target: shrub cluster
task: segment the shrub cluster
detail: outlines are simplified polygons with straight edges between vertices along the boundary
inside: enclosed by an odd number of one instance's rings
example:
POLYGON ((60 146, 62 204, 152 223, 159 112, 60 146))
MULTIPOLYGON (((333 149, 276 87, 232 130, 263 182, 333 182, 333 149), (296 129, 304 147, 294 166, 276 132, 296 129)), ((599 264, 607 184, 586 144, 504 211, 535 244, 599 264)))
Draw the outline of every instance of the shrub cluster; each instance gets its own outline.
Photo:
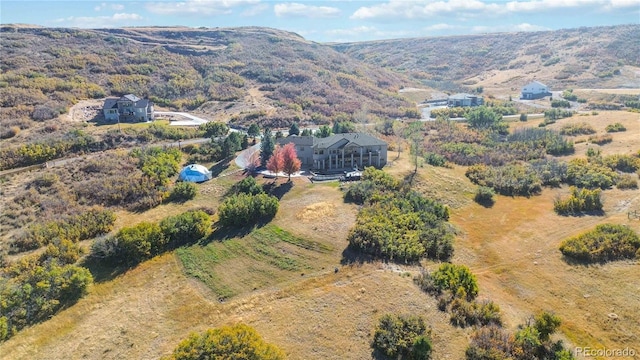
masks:
POLYGON ((135 226, 122 229, 114 236, 96 240, 91 248, 91 257, 100 261, 115 264, 123 264, 127 266, 133 266, 152 257, 179 246, 197 241, 206 236, 210 228, 210 216, 199 209, 163 219, 159 224, 147 222, 142 222, 135 226))
POLYGON ((632 173, 637 171, 640 167, 640 158, 631 155, 621 154, 616 154, 612 155, 606 156, 601 159, 595 157, 594 160, 599 162, 613 170, 616 170, 621 172, 632 173))
POLYGON ((261 193, 256 195, 241 193, 227 197, 219 207, 218 212, 219 223, 224 226, 241 227, 253 224, 262 221, 268 221, 276 215, 279 205, 277 197, 261 193))
POLYGON ((588 140, 590 142, 599 145, 603 145, 612 142, 613 139, 611 135, 607 134, 602 134, 604 135, 594 135, 589 137, 588 140))
POLYGON ((628 174, 623 174, 625 175, 620 176, 615 186, 619 189, 638 189, 638 183, 637 179, 633 176, 628 174))
POLYGON ((595 212, 593 211, 601 212, 603 207, 601 199, 601 189, 596 189, 592 190, 581 188, 572 187, 570 189, 571 193, 569 197, 565 199, 558 198, 554 202, 554 211, 560 215, 578 214, 584 212, 595 212))
POLYGON ((486 326, 491 324, 500 325, 502 324, 500 309, 497 304, 491 301, 487 301, 479 302, 475 300, 478 293, 478 288, 477 281, 475 277, 466 266, 444 263, 435 272, 431 273, 424 272, 418 276, 414 278, 414 282, 424 291, 437 297, 439 309, 443 311, 451 311, 450 320, 453 325, 461 327, 472 326, 486 326))
POLYGON ((555 108, 551 109, 549 109, 544 111, 544 118, 549 120, 552 121, 558 120, 563 118, 572 117, 574 113, 572 111, 555 108))
POLYGON ((567 171, 568 167, 567 163, 552 158, 552 159, 545 158, 531 161, 531 165, 538 175, 543 185, 556 187, 567 181, 567 171))
POLYGON ((414 282, 424 291, 435 296, 440 295, 445 291, 459 298, 463 298, 469 301, 475 299, 479 291, 476 278, 466 266, 444 263, 437 270, 432 273, 424 272, 415 278, 414 282))
POLYGON ((627 130, 625 126, 623 124, 619 123, 613 123, 615 124, 610 124, 606 126, 605 130, 609 133, 614 132, 622 132, 627 130))
POLYGON ((578 187, 587 188, 591 189, 596 188, 606 189, 609 188, 616 183, 618 176, 614 170, 602 164, 597 157, 590 157, 589 159, 581 158, 572 159, 568 164, 567 169, 567 182, 578 187))
MULTIPOLYGON (((525 128, 521 129, 517 129, 507 137, 507 142, 515 144, 509 149, 505 149, 505 151, 521 151, 520 148, 533 149, 544 149, 547 154, 554 155, 563 155, 570 154, 574 152, 573 142, 564 138, 561 134, 553 130, 536 128, 525 128)), ((539 158, 542 156, 530 156, 531 150, 528 150, 528 153, 526 157, 519 157, 520 160, 529 160, 535 158, 539 158)))
POLYGON ((169 197, 170 201, 183 202, 193 199, 197 194, 197 187, 194 183, 190 182, 178 182, 173 188, 169 197))
POLYGON ((552 108, 570 108, 571 106, 570 102, 566 100, 552 100, 551 104, 552 108))
POLYGON ((533 167, 527 164, 514 164, 497 167, 492 167, 484 165, 475 165, 468 168, 465 174, 472 182, 478 185, 492 188, 502 195, 513 196, 519 195, 522 196, 529 196, 540 192, 542 183, 533 167))
POLYGON ((560 318, 547 312, 542 312, 533 318, 533 324, 521 325, 513 335, 497 326, 481 327, 473 333, 471 343, 465 353, 466 360, 500 359, 515 359, 519 360, 532 359, 565 360, 575 359, 571 352, 564 348, 562 341, 552 342, 549 336, 556 331, 561 322, 560 318))
POLYGON ((355 225, 350 231, 348 237, 350 248, 375 256, 396 261, 410 262, 416 261, 425 256, 434 259, 448 259, 452 254, 452 235, 446 225, 449 214, 448 209, 440 203, 426 198, 414 191, 406 189, 400 187, 397 181, 381 170, 368 167, 365 171, 364 181, 360 184, 355 184, 347 191, 346 198, 360 201, 367 204, 358 214, 355 225))
POLYGON ((242 193, 252 195, 264 194, 264 189, 258 185, 254 177, 249 176, 234 184, 231 188, 229 192, 231 194, 238 194, 242 193))
POLYGON ((455 298, 451 303, 450 310, 451 314, 450 321, 454 326, 462 327, 475 326, 502 325, 502 321, 499 306, 492 301, 484 301, 480 302, 476 301, 469 301, 459 298, 455 298))
POLYGON ((596 133, 595 129, 590 125, 586 123, 577 123, 575 124, 568 124, 563 126, 560 130, 560 134, 563 135, 573 136, 578 135, 587 135, 596 133))
POLYGON ((381 317, 377 326, 376 326, 371 346, 375 349, 391 359, 426 360, 430 359, 432 350, 432 344, 429 331, 427 329, 423 318, 418 316, 389 314, 386 314, 381 317))
POLYGON ((49 318, 61 309, 72 304, 85 295, 88 287, 94 281, 89 271, 82 267, 68 264, 65 260, 67 255, 75 252, 77 257, 78 247, 71 243, 72 251, 68 248, 63 249, 68 243, 55 251, 56 247, 51 245, 44 254, 24 257, 13 264, 7 265, 0 273, 0 328, 0 341, 4 341, 14 335, 23 328, 49 318))
POLYGON ((631 229, 623 225, 611 224, 601 224, 592 230, 577 236, 564 240, 560 246, 560 250, 564 256, 581 261, 590 262, 603 262, 627 259, 640 258, 640 237, 631 229))
POLYGON ((54 241, 63 239, 76 242, 93 238, 101 234, 108 233, 112 228, 116 218, 112 211, 94 208, 84 213, 72 216, 62 220, 52 221, 42 224, 35 224, 29 227, 22 236, 15 240, 13 245, 18 252, 26 251, 36 249, 49 244, 54 241))
POLYGON ((162 359, 171 360, 216 359, 244 359, 267 360, 281 360, 285 359, 285 353, 274 345, 265 342, 259 334, 252 328, 243 324, 238 324, 233 326, 225 326, 218 328, 208 330, 200 334, 194 333, 180 343, 169 357, 162 359))
POLYGON ((430 165, 440 167, 446 167, 447 159, 443 156, 439 154, 431 152, 429 152, 424 155, 425 162, 430 165))
POLYGON ((179 170, 179 167, 182 157, 181 151, 176 148, 163 149, 159 147, 149 147, 151 148, 143 149, 139 148, 132 150, 131 155, 139 160, 139 167, 146 176, 150 179, 158 186, 165 186, 169 183, 169 178, 177 174, 179 170))

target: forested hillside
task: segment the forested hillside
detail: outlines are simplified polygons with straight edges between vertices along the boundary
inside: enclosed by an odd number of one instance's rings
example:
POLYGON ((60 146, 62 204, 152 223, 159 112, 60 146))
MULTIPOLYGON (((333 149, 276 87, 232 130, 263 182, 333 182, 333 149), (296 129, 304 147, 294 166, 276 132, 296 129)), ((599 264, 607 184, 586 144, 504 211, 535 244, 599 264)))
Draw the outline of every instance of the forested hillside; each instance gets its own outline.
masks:
POLYGON ((605 87, 638 87, 637 68, 640 64, 640 25, 628 25, 626 26, 598 27, 539 32, 505 33, 377 41, 354 43, 336 44, 332 47, 364 62, 407 74, 433 87, 445 90, 461 84, 514 87, 522 86, 532 78, 542 79, 548 86, 605 87))

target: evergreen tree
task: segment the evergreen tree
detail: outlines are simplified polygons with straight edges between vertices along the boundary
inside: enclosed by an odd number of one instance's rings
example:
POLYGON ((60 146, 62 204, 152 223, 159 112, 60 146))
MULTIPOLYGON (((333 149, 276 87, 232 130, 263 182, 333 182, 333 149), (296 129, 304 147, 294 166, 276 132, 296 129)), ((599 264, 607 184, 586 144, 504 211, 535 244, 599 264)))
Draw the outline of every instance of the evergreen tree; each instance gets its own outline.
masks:
POLYGON ((297 123, 293 122, 289 130, 289 135, 300 135, 300 130, 297 123))
POLYGON ((272 136, 270 128, 265 128, 263 138, 261 144, 260 157, 260 161, 262 166, 266 166, 267 162, 274 152, 275 144, 274 140, 272 136))
POLYGON ((250 136, 255 139, 260 133, 260 129, 258 125, 256 123, 252 123, 248 129, 247 132, 248 136, 250 136))

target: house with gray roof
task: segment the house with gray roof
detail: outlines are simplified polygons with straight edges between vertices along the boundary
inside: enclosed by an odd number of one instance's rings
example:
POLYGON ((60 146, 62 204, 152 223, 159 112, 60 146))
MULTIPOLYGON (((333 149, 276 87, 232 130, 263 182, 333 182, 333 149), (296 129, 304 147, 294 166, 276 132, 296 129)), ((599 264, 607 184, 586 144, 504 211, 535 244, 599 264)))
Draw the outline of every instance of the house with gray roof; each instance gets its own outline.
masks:
POLYGON ((447 107, 465 107, 478 106, 483 105, 483 97, 466 93, 458 93, 460 94, 455 94, 448 97, 447 102, 447 107))
POLYGON ((154 112, 153 103, 147 99, 142 99, 132 94, 128 94, 118 98, 106 98, 103 109, 104 116, 106 121, 133 122, 144 122, 154 120, 154 112))
POLYGON ((298 157, 301 161, 303 169, 327 172, 350 170, 355 168, 362 169, 368 166, 381 168, 387 164, 387 143, 370 135, 363 133, 346 133, 332 135, 325 138, 319 138, 312 136, 289 136, 285 138, 278 139, 277 143, 282 146, 290 143, 294 144, 298 157))

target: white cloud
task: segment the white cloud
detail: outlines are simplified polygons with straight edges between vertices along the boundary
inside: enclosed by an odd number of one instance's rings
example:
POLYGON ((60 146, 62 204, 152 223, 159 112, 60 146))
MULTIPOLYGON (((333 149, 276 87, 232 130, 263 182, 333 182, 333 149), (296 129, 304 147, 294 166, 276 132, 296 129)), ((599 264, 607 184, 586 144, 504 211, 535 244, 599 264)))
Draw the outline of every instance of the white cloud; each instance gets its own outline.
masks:
POLYGON ((471 17, 504 15, 509 14, 542 12, 550 10, 577 10, 581 9, 602 10, 639 7, 640 0, 517 0, 508 2, 471 0, 418 0, 414 1, 400 0, 389 0, 388 2, 359 8, 351 15, 351 19, 423 19, 441 16, 471 17))
POLYGON ((428 26, 423 28, 423 30, 428 31, 433 31, 450 30, 454 29, 459 28, 459 26, 447 24, 445 23, 438 23, 440 24, 436 24, 428 26))
POLYGON ((340 9, 333 7, 308 5, 297 3, 281 3, 274 6, 275 15, 279 17, 299 17, 320 18, 335 17, 339 16, 341 12, 340 9))
POLYGON ((107 9, 118 11, 120 11, 124 10, 125 6, 121 4, 108 4, 104 2, 102 2, 102 3, 94 7, 94 10, 97 11, 101 11, 107 9))
POLYGON ((64 18, 59 18, 52 21, 54 23, 60 26, 67 27, 90 28, 100 28, 122 26, 134 25, 144 19, 141 15, 134 13, 117 13, 110 16, 80 17, 71 16, 64 18))
POLYGON ((358 27, 326 30, 323 33, 328 36, 332 42, 341 42, 362 41, 371 40, 400 38, 420 35, 417 32, 409 30, 381 30, 371 26, 356 26, 358 27))
POLYGON ((175 2, 149 2, 145 3, 145 7, 149 12, 162 15, 178 15, 182 14, 191 15, 199 15, 204 16, 226 14, 231 13, 233 8, 242 6, 259 4, 260 0, 185 0, 187 1, 175 2))
POLYGON ((258 4, 256 5, 251 7, 245 10, 241 13, 241 16, 248 17, 250 17, 258 15, 262 13, 269 8, 269 6, 265 4, 258 4))
POLYGON ((522 32, 543 31, 551 29, 543 26, 534 25, 526 23, 519 24, 504 25, 492 26, 477 26, 471 27, 470 31, 473 33, 486 33, 509 32, 522 32))

